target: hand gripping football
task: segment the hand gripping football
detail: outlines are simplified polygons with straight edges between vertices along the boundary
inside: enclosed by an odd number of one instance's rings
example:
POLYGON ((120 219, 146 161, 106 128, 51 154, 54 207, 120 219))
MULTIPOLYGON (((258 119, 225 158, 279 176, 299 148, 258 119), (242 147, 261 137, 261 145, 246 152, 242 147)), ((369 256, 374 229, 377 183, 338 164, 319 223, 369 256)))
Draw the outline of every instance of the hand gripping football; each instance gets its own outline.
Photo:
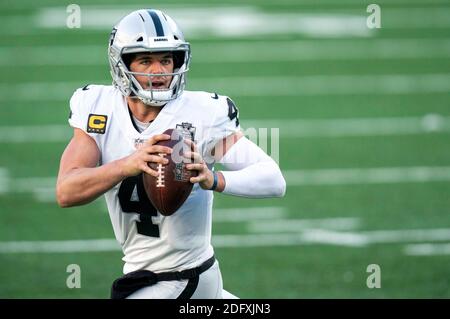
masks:
POLYGON ((176 212, 186 200, 192 191, 193 184, 189 181, 191 177, 197 176, 197 171, 191 171, 187 170, 182 160, 182 151, 184 142, 182 134, 178 131, 173 129, 168 129, 163 134, 171 135, 171 139, 157 142, 155 145, 160 145, 169 147, 173 149, 172 155, 159 153, 159 156, 165 156, 168 160, 168 164, 165 165, 157 163, 148 163, 149 167, 158 172, 160 176, 156 177, 143 172, 143 184, 148 197, 154 206, 162 215, 169 216, 176 212))

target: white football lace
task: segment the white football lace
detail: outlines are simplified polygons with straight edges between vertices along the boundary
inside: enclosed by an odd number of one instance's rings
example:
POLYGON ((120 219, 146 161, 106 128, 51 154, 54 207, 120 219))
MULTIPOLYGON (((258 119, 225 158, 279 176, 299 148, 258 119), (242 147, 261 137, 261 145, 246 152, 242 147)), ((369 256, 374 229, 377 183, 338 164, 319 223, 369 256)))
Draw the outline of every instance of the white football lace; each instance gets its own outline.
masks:
MULTIPOLYGON (((156 187, 165 187, 164 182, 164 168, 162 164, 160 162, 158 165, 158 173, 159 175, 156 182, 156 187)), ((166 154, 164 153, 159 153, 158 155, 164 158, 166 154)))

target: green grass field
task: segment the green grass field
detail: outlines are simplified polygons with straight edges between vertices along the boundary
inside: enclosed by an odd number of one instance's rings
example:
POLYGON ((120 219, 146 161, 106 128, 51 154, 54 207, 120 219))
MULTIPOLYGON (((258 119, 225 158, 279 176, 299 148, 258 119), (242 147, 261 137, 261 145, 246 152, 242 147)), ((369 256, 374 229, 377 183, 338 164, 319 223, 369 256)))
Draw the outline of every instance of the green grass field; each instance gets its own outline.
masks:
POLYGON ((381 6, 381 29, 368 29, 366 7, 373 1, 357 0, 338 1, 280 0, 245 1, 191 0, 188 4, 180 0, 156 1, 133 5, 118 0, 76 1, 81 9, 81 28, 66 28, 66 5, 56 0, 0 2, 0 73, 0 298, 108 298, 112 281, 122 274, 122 255, 118 246, 104 251, 42 251, 46 241, 56 241, 55 247, 69 240, 114 239, 103 197, 86 206, 62 209, 56 205, 53 192, 60 156, 71 135, 67 120, 69 111, 68 100, 75 89, 88 83, 111 83, 106 54, 107 38, 118 11, 125 13, 150 4, 185 23, 184 34, 193 46, 193 60, 188 78, 188 89, 213 91, 232 97, 239 108, 241 125, 246 129, 252 123, 264 128, 275 122, 280 131, 280 165, 288 183, 286 198, 254 200, 215 195, 216 220, 213 225, 213 242, 221 267, 225 289, 242 298, 450 298, 450 1, 385 0, 376 2, 381 6), (81 267, 81 289, 68 289, 66 267, 75 263, 81 267), (367 288, 367 266, 377 264, 381 271, 381 288, 367 288), (210 15, 227 19, 220 29, 216 20, 194 15, 195 9, 202 9, 210 15), (235 234, 238 241, 230 244, 227 240, 235 234), (238 23, 254 21, 246 26, 238 23))

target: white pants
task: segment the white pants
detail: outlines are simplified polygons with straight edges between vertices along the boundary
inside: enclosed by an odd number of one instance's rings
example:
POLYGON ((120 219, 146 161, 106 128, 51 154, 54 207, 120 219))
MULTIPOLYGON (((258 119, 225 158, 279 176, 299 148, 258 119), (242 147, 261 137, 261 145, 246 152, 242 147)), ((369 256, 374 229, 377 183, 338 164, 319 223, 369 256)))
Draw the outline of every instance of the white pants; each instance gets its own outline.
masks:
POLYGON ((161 281, 151 286, 140 289, 126 298, 128 299, 175 299, 179 298, 200 299, 218 299, 227 298, 233 298, 233 295, 223 290, 223 283, 218 261, 216 260, 214 264, 207 270, 200 275, 197 280, 196 278, 188 280, 174 281, 161 281))

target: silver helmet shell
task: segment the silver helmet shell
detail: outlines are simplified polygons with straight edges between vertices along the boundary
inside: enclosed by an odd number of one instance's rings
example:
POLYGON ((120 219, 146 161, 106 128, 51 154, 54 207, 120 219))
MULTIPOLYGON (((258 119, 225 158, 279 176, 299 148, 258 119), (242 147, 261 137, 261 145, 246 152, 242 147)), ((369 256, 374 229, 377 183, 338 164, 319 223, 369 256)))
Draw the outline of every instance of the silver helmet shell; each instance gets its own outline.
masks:
POLYGON ((184 40, 184 36, 177 24, 171 17, 158 10, 148 9, 150 10, 138 10, 133 12, 122 18, 112 31, 110 37, 108 51, 109 64, 113 83, 121 92, 125 96, 136 96, 145 104, 153 106, 163 106, 169 101, 175 99, 181 95, 184 89, 186 82, 186 74, 189 69, 191 58, 191 53, 190 44, 184 40), (157 74, 131 72, 124 58, 128 54, 142 52, 171 52, 174 56, 174 68, 173 73, 157 74), (151 82, 151 77, 166 76, 173 76, 172 80, 168 89, 152 89, 151 84, 149 89, 143 89, 136 79, 134 75, 146 75, 151 82))

